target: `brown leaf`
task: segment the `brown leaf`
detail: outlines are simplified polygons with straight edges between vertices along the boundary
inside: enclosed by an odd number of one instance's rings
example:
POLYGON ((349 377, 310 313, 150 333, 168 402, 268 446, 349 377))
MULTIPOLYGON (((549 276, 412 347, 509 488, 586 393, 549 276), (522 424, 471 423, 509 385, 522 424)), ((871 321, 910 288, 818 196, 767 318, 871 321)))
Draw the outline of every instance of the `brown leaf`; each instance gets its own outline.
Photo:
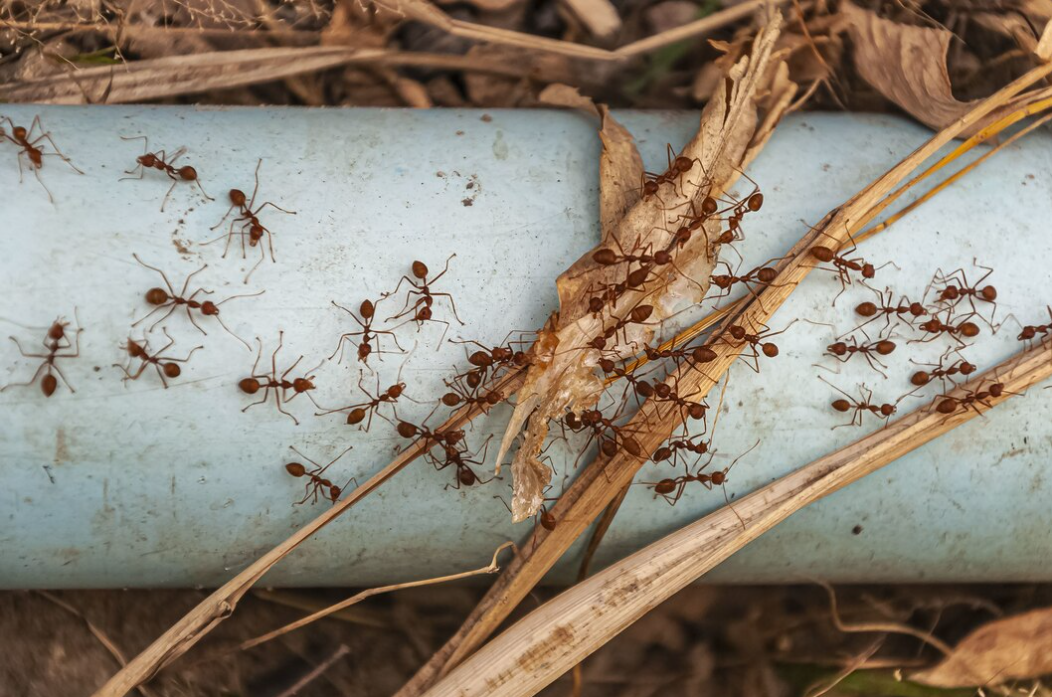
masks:
POLYGON ((955 648, 952 654, 935 667, 910 676, 910 680, 934 687, 946 688, 996 685, 1009 680, 1033 678, 1052 673, 1052 608, 1044 608, 1022 614, 990 622, 965 637, 955 648))
MULTIPOLYGON (((861 76, 880 93, 923 123, 934 129, 942 129, 972 109, 980 100, 962 102, 953 97, 946 61, 947 48, 953 35, 945 29, 904 25, 881 18, 846 1, 841 5, 841 13, 848 23, 848 30, 854 43, 854 63, 861 76)), ((972 131, 961 135, 969 135, 1003 114, 1002 110, 994 113, 972 131)))

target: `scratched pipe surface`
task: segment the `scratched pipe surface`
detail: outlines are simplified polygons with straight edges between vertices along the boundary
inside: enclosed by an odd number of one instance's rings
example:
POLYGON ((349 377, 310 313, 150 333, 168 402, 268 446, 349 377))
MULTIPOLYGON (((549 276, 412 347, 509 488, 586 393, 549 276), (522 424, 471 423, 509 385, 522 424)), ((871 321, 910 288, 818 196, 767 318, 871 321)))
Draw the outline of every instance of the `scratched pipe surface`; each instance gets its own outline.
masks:
MULTIPOLYGON (((466 328, 454 323, 447 336, 498 342, 512 329, 536 329, 557 306, 553 278, 597 240, 597 140, 592 123, 576 114, 555 112, 44 107, 5 105, 2 113, 25 125, 39 112, 58 145, 85 173, 82 177, 49 156, 41 173, 55 204, 28 171, 20 185, 14 145, 0 143, 0 332, 37 347, 50 320, 77 310, 83 326, 80 357, 58 363, 77 393, 60 386, 49 400, 34 385, 0 393, 0 583, 2 587, 208 586, 220 583, 318 512, 312 505, 293 506, 304 486, 284 472, 291 444, 324 463, 349 444, 354 449, 329 471, 334 482, 367 476, 385 464, 400 441, 389 424, 376 418, 368 435, 345 425, 339 414, 319 418, 303 396, 288 405, 299 426, 267 404, 241 411, 251 400, 236 389, 255 356, 208 317, 204 337, 178 312, 163 324, 176 340, 173 357, 203 345, 166 391, 150 369, 137 382, 121 382, 122 343, 148 309, 142 295, 160 279, 134 262, 132 252, 167 271, 174 285, 206 262, 193 285, 214 291, 213 299, 265 289, 265 295, 232 301, 220 309, 230 329, 250 342, 260 335, 269 354, 284 329, 281 370, 303 353, 303 369, 322 362, 353 322, 329 301, 355 306, 392 288, 414 258, 439 271, 449 254, 458 254, 435 289, 452 292, 466 328), (223 242, 205 246, 234 186, 251 192, 253 170, 262 156, 259 198, 297 212, 288 216, 267 207, 259 216, 272 231, 277 263, 265 262, 245 286, 256 249, 243 261, 239 241, 222 260, 223 242), (117 181, 142 151, 136 135, 149 135, 151 150, 189 148, 180 162, 194 165, 212 202, 181 182, 160 212, 169 181, 153 170, 140 180, 117 181)), ((1052 477, 1045 475, 1052 438, 1052 394, 1036 389, 803 511, 733 558, 709 577, 724 582, 1050 580, 1052 477)), ((936 268, 965 268, 974 280, 973 256, 995 269, 999 320, 1012 313, 1028 324, 1045 322, 1052 255, 1052 137, 1041 131, 1015 145, 857 251, 881 268, 874 283, 919 298, 936 268)), ((376 584, 455 572, 479 566, 503 540, 523 536, 494 494, 509 496, 509 479, 469 490, 442 490, 453 476, 419 460, 280 564, 265 582, 276 585, 376 584)), ((782 351, 756 374, 743 364, 733 369, 713 442, 721 468, 759 439, 759 445, 732 469, 726 493, 739 496, 859 437, 828 405, 838 395, 816 379, 822 348, 855 324, 851 307, 874 296, 858 286, 830 304, 840 285, 827 272, 811 276, 774 318, 774 330, 796 317, 835 324, 837 329, 799 322, 776 340, 782 351)), ((749 173, 766 194, 764 210, 747 217, 744 270, 785 252, 805 228, 925 140, 927 131, 895 117, 807 114, 786 119, 749 173)), ((690 489, 673 508, 639 485, 630 492, 597 557, 607 564, 724 503, 720 490, 690 489)), ((413 352, 401 371, 408 396, 433 401, 465 349, 439 340, 444 326, 402 327, 398 340, 413 352)), ((912 360, 935 361, 947 342, 907 346, 908 330, 900 329, 885 381, 857 358, 827 378, 850 392, 864 380, 881 402, 906 393, 912 360)), ((649 170, 663 170, 665 143, 682 144, 697 126, 695 114, 621 114, 638 139, 649 170)), ((343 364, 324 362, 316 372, 317 402, 333 407, 356 402, 360 365, 350 354, 343 364)), ((983 368, 1017 350, 1012 321, 993 338, 987 328, 966 357, 983 368)), ((27 380, 38 366, 5 338, 0 347, 0 385, 27 380)), ((510 409, 502 405, 469 433, 473 446, 500 430, 510 409)), ((404 358, 388 354, 370 359, 384 385, 396 379, 404 358)), ((573 576, 580 547, 550 577, 558 583, 573 576)), ((432 406, 405 402, 398 415, 419 421, 432 406)), ((670 476, 668 467, 646 466, 643 482, 670 476)), ((394 299, 380 303, 380 318, 397 313, 394 299)), ((556 494, 567 464, 560 454, 556 494)), ((452 319, 440 301, 435 316, 452 319)))

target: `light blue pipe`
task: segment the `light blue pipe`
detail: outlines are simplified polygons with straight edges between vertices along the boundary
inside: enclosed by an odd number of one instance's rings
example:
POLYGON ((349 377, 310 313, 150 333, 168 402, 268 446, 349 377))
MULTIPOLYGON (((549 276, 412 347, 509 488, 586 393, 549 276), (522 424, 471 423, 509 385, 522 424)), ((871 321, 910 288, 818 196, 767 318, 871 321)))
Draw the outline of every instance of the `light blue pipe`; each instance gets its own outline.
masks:
MULTIPOLYGON (((402 442, 387 423, 376 419, 368 435, 345 425, 339 415, 318 418, 302 396, 288 406, 299 426, 267 404, 241 412, 251 401, 236 386, 251 370, 255 355, 206 317, 203 337, 177 312, 164 324, 177 341, 171 356, 204 344, 167 391, 151 370, 123 385, 117 368, 131 323, 148 312, 142 295, 160 279, 132 259, 132 252, 167 271, 174 284, 207 262, 193 284, 216 291, 212 298, 265 290, 264 296, 238 299, 220 308, 230 329, 250 342, 260 335, 269 354, 283 329, 282 366, 304 353, 300 367, 313 368, 354 324, 331 300, 353 307, 392 288, 415 258, 437 270, 456 253, 437 289, 452 292, 465 327, 453 322, 448 336, 498 342, 512 329, 537 329, 556 307, 555 276, 597 241, 598 140, 590 120, 565 112, 50 107, 5 105, 1 113, 27 125, 36 114, 84 175, 47 156, 40 174, 56 203, 27 170, 20 185, 14 144, 0 144, 0 295, 4 300, 2 331, 38 348, 47 323, 76 311, 84 328, 78 358, 58 361, 71 386, 45 399, 38 386, 7 389, 0 403, 0 587, 210 586, 227 579, 319 512, 319 506, 293 506, 304 487, 284 471, 292 445, 325 463, 350 444, 354 449, 329 471, 337 482, 377 472, 402 442), (264 262, 246 286, 241 280, 257 257, 242 261, 239 242, 224 260, 222 242, 207 246, 233 186, 250 192, 257 159, 262 158, 259 198, 297 212, 293 216, 266 208, 259 217, 272 231, 277 263, 264 262), (151 149, 189 148, 177 164, 192 164, 212 201, 182 182, 159 211, 169 180, 152 170, 141 180, 118 181, 142 151, 137 135, 148 135, 151 149)), ((1036 388, 795 516, 720 567, 710 579, 735 582, 860 581, 1013 581, 1050 579, 1052 394, 1036 388)), ((835 375, 813 367, 833 337, 856 324, 851 308, 873 294, 857 286, 830 305, 840 286, 828 271, 816 271, 771 321, 777 331, 794 318, 836 324, 836 329, 799 321, 777 340, 782 353, 754 373, 742 363, 733 369, 713 440, 719 468, 760 441, 731 471, 726 493, 737 497, 863 435, 861 428, 830 428, 845 420, 828 407, 837 394, 815 378, 820 373, 848 392, 864 380, 882 402, 905 394, 913 361, 936 361, 946 342, 909 345, 902 329, 885 380, 856 359, 835 375)), ((1026 323, 1046 322, 1052 251, 1052 139, 1043 131, 1018 142, 856 252, 883 268, 873 282, 919 298, 936 269, 965 268, 974 279, 973 257, 995 269, 999 321, 1012 313, 1026 323)), ((419 460, 280 564, 265 582, 276 585, 370 585, 477 568, 504 539, 525 537, 529 525, 512 526, 497 493, 508 499, 510 480, 470 489, 443 490, 453 477, 419 460)), ((928 131, 892 117, 806 114, 787 118, 749 172, 767 197, 763 210, 745 218, 744 270, 785 253, 805 229, 926 140, 928 131)), ((725 503, 722 491, 695 487, 673 508, 639 485, 631 491, 601 548, 598 563, 608 563, 725 503)), ((412 354, 401 373, 410 397, 429 403, 464 356, 464 347, 439 342, 443 326, 405 327, 398 334, 412 354)), ((698 126, 694 114, 621 113, 653 171, 663 170, 666 141, 680 146, 698 126)), ((316 374, 318 403, 334 406, 356 401, 360 364, 350 355, 342 364, 323 362, 316 374)), ((987 329, 966 356, 983 368, 1019 350, 1012 321, 993 338, 987 329)), ((27 380, 38 365, 5 339, 0 345, 0 384, 27 380)), ((501 431, 510 409, 503 405, 473 427, 471 444, 501 431)), ((384 386, 396 379, 404 358, 386 354, 369 360, 384 386)), ((573 577, 580 544, 550 578, 557 582, 573 577)), ((405 401, 398 415, 418 421, 433 407, 405 401)), ((669 468, 646 465, 641 481, 669 476, 669 468)), ((390 299, 379 307, 383 318, 398 308, 390 299)), ((924 403, 906 397, 902 411, 924 403)), ((440 301, 435 315, 452 320, 440 301)))

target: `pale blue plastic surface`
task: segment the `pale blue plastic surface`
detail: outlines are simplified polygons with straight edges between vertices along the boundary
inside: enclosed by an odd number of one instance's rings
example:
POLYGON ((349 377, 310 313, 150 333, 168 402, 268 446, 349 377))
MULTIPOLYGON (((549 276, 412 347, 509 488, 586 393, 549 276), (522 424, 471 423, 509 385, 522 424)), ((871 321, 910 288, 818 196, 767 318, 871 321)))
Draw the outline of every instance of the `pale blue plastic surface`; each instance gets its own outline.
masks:
MULTIPOLYGON (((34 386, 0 393, 0 587, 190 586, 219 584, 317 513, 319 507, 291 505, 303 488, 282 470, 292 444, 324 462, 349 444, 355 447, 333 470, 333 480, 366 477, 388 462, 400 439, 380 420, 367 435, 344 425, 339 415, 318 418, 302 397, 290 405, 301 426, 266 405, 240 412, 250 400, 236 389, 255 356, 208 320, 204 338, 177 313, 165 323, 178 342, 171 355, 205 344, 168 391, 151 371, 125 386, 116 367, 131 323, 147 312, 142 294, 159 280, 132 260, 132 252, 167 270, 174 284, 207 261, 197 280, 216 297, 266 289, 266 295, 231 302, 221 308, 230 328, 250 341, 259 334, 269 352, 285 330, 284 364, 305 353, 302 368, 317 365, 353 325, 329 300, 352 306, 391 288, 417 257, 436 270, 455 252, 449 273, 436 288, 452 291, 467 328, 454 324, 448 335, 497 342, 512 329, 536 329, 556 307, 554 277, 597 240, 597 140, 592 122, 569 112, 445 111, 4 106, 0 112, 25 125, 38 113, 58 144, 87 174, 79 176, 51 156, 40 175, 56 197, 54 206, 29 172, 20 185, 13 144, 0 143, 0 317, 0 385, 28 379, 37 363, 20 357, 7 334, 38 345, 45 325, 77 308, 84 326, 80 358, 59 362, 77 394, 62 387, 48 400, 34 386), (251 189, 253 168, 262 156, 260 198, 297 211, 294 217, 268 209, 260 216, 273 231, 277 263, 265 262, 245 287, 239 249, 223 261, 222 244, 200 247, 224 211, 228 188, 251 189), (184 162, 194 165, 214 202, 204 202, 192 186, 178 185, 163 213, 158 210, 169 182, 154 171, 141 180, 117 181, 142 150, 120 136, 149 135, 152 149, 188 147, 184 162)), ((800 513, 718 568, 709 579, 735 582, 1052 580, 1049 449, 1052 444, 1051 395, 1039 387, 800 513)), ((1052 252, 1052 138, 1042 132, 1027 137, 858 251, 882 268, 875 282, 918 297, 936 268, 973 270, 972 258, 996 269, 1000 319, 1012 312, 1028 324, 1046 320, 1052 252)), ((274 585, 377 584, 479 567, 501 541, 526 535, 529 524, 514 526, 495 494, 508 496, 510 481, 446 492, 452 474, 418 461, 279 565, 265 581, 274 585)), ((829 306, 839 284, 825 271, 814 273, 771 322, 779 330, 793 317, 836 323, 838 330, 799 322, 778 340, 782 353, 756 374, 743 364, 733 369, 714 441, 721 467, 758 440, 760 444, 732 470, 726 493, 738 496, 861 436, 828 407, 835 394, 815 378, 820 354, 833 335, 854 326, 851 307, 872 295, 857 287, 829 306)), ((929 137, 925 129, 893 117, 807 114, 786 119, 749 173, 761 185, 767 204, 746 220, 745 269, 785 252, 805 229, 929 137)), ((599 563, 607 563, 723 504, 722 492, 691 489, 673 509, 641 485, 632 490, 600 550, 599 563)), ((420 342, 401 375, 416 399, 436 397, 454 364, 463 364, 463 347, 438 343, 442 327, 402 328, 401 342, 420 342)), ((907 346, 902 338, 885 381, 856 360, 828 379, 850 391, 864 380, 882 401, 907 392, 908 360, 935 360, 945 343, 907 346)), ((649 169, 662 170, 666 141, 680 146, 696 128, 697 114, 620 114, 638 139, 649 169)), ((318 402, 334 406, 354 400, 360 365, 353 359, 320 367, 318 402)), ((987 330, 966 356, 984 367, 1017 351, 1015 323, 993 338, 987 330)), ((473 428, 472 444, 502 429, 510 408, 502 406, 473 428)), ((397 376, 402 357, 370 362, 385 385, 397 376)), ((551 577, 566 581, 575 571, 580 544, 551 577)), ((407 403, 399 414, 420 420, 432 407, 407 403)), ((640 479, 656 480, 669 471, 649 464, 640 479)))

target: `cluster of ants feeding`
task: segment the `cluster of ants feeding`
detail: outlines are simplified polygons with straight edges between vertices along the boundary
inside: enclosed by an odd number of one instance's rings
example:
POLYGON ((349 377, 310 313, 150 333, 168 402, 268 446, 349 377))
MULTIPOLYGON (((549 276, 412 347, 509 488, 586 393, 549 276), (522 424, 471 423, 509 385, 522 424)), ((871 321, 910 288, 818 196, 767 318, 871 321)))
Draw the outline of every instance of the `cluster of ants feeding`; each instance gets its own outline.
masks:
MULTIPOLYGON (((252 370, 236 384, 243 395, 263 395, 241 411, 272 401, 277 411, 300 423, 286 407, 302 393, 317 407, 316 417, 340 413, 347 424, 368 432, 376 419, 388 422, 400 439, 417 443, 436 470, 453 469, 452 489, 487 483, 475 470, 485 462, 489 439, 474 453, 462 428, 432 429, 425 424, 439 407, 487 411, 505 399, 496 384, 510 373, 527 368, 535 356, 525 335, 489 346, 473 340, 450 340, 476 348, 466 356, 469 367, 446 382, 447 389, 427 418, 417 424, 398 416, 400 400, 412 400, 401 377, 384 389, 377 374, 374 392, 366 387, 364 369, 358 380, 359 397, 336 409, 323 407, 314 398, 316 373, 326 360, 343 361, 348 342, 365 368, 371 357, 406 353, 396 335, 405 324, 437 323, 451 326, 435 313, 442 298, 462 326, 452 295, 432 288, 448 271, 452 255, 436 276, 418 259, 391 291, 361 302, 355 310, 331 301, 355 323, 337 338, 333 352, 310 371, 297 370, 303 355, 282 370, 277 359, 285 338, 282 331, 268 364, 263 364, 263 341, 257 337, 258 348, 252 370), (406 285, 402 307, 381 321, 378 307, 400 293, 406 285)), ((723 487, 738 457, 726 468, 709 470, 716 453, 706 435, 709 405, 697 394, 684 394, 668 379, 667 364, 699 371, 718 357, 713 345, 731 345, 745 363, 759 372, 761 358, 777 358, 780 348, 771 340, 783 332, 728 322, 701 340, 670 348, 643 344, 642 351, 652 368, 637 371, 623 356, 630 326, 648 324, 655 307, 642 300, 619 316, 611 316, 581 350, 594 351, 598 368, 611 381, 624 381, 624 390, 611 411, 595 408, 566 413, 559 422, 562 440, 583 433, 582 455, 593 445, 607 458, 620 452, 683 469, 683 474, 643 483, 673 506, 693 481, 707 488, 723 487), (651 399, 675 414, 684 427, 653 453, 646 453, 623 416, 632 395, 637 402, 651 399)), ((955 378, 970 376, 977 367, 963 358, 947 363, 950 351, 959 351, 981 333, 977 318, 992 330, 998 291, 986 282, 990 269, 973 285, 961 269, 949 274, 937 273, 924 295, 934 294, 929 304, 897 296, 889 289, 853 309, 864 321, 855 328, 866 337, 841 336, 824 353, 845 364, 858 355, 886 378, 881 358, 896 351, 896 329, 902 325, 920 334, 915 343, 947 337, 955 343, 939 362, 911 375, 912 394, 936 380, 956 387, 955 378), (883 326, 873 341, 864 328, 883 319, 883 326), (991 307, 989 319, 979 311, 991 307)), ((714 220, 724 229, 709 240, 707 252, 714 259, 717 248, 744 239, 742 219, 763 207, 764 198, 758 187, 742 200, 706 197, 673 220, 665 244, 639 243, 632 249, 602 247, 590 256, 596 267, 624 268, 623 280, 588 287, 588 311, 598 318, 627 293, 674 273, 696 284, 677 267, 676 258, 695 232, 714 220)), ((259 296, 265 291, 232 296, 218 302, 199 299, 213 292, 190 284, 207 265, 188 275, 178 292, 163 271, 132 254, 136 262, 161 276, 164 286, 146 289, 144 300, 153 310, 132 324, 133 328, 162 311, 146 330, 147 334, 182 308, 200 334, 207 334, 201 323, 214 321, 251 351, 251 346, 225 324, 219 308, 233 299, 259 296)), ((267 255, 275 262, 273 235, 259 218, 265 208, 296 214, 268 201, 257 206, 260 160, 251 197, 236 188, 228 192, 230 206, 213 231, 231 219, 225 234, 204 244, 225 240, 224 259, 237 237, 245 259, 249 248, 260 248, 260 258, 244 278, 245 284, 267 255)), ((45 398, 55 394, 59 379, 73 392, 57 361, 79 357, 82 328, 58 318, 46 331, 43 354, 27 352, 16 337, 11 337, 24 357, 42 360, 32 379, 1 388, 39 384, 45 398)), ((124 347, 130 364, 117 366, 127 380, 139 380, 151 365, 165 389, 202 345, 178 359, 164 355, 175 344, 166 326, 160 329, 169 342, 155 351, 146 338, 127 338, 124 347)), ((39 181, 44 156, 55 155, 83 175, 57 147, 37 117, 28 131, 5 118, 0 138, 18 146, 19 171, 25 158, 39 181)), ((301 460, 285 464, 287 474, 306 483, 300 504, 321 498, 335 503, 353 478, 341 487, 325 475, 351 448, 322 466, 292 447, 301 460)), ((179 182, 192 183, 209 200, 194 166, 174 164, 186 150, 149 152, 146 146, 127 174, 141 179, 152 169, 171 180, 160 209, 179 182)), ((759 290, 777 285, 778 259, 744 272, 730 268, 709 278, 718 302, 739 286, 756 298, 759 290)), ((808 252, 813 262, 833 271, 844 291, 857 280, 866 285, 879 268, 826 246, 812 246, 808 252)), ((698 161, 672 152, 670 145, 667 171, 644 174, 640 186, 642 199, 660 198, 662 186, 679 187, 698 161)), ((888 421, 899 403, 877 403, 863 384, 858 400, 845 392, 830 405, 836 412, 853 414, 849 425, 861 425, 866 411, 888 421)), ((935 408, 944 415, 984 406, 1004 393, 1004 385, 997 382, 959 398, 944 395, 935 408)), ((1017 339, 1028 343, 1052 335, 1052 308, 1049 324, 1024 326, 1017 339)), ((542 506, 539 523, 549 531, 558 524, 554 516, 542 506)))

